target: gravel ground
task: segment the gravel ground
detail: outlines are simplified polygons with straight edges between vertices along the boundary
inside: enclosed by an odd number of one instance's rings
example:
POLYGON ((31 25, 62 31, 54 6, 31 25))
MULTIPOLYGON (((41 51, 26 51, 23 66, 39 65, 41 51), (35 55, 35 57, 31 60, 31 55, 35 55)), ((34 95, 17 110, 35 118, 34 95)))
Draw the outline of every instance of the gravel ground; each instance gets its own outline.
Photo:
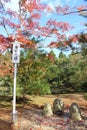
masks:
POLYGON ((62 116, 52 115, 54 116, 48 117, 44 117, 42 113, 42 109, 31 108, 29 109, 25 109, 24 112, 21 113, 19 117, 18 121, 20 125, 19 129, 17 130, 87 130, 87 112, 85 111, 83 111, 81 112, 83 117, 83 120, 79 121, 73 121, 69 118, 68 114, 68 110, 65 110, 65 114, 62 116))

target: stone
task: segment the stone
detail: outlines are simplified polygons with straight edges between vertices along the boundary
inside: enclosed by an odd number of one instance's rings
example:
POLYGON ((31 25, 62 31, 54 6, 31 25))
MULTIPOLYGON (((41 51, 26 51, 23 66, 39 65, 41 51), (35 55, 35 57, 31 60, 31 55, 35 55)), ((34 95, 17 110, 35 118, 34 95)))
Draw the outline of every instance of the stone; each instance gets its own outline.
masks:
POLYGON ((47 102, 44 106, 43 111, 43 115, 46 116, 52 116, 53 114, 51 105, 48 103, 47 102))
POLYGON ((55 99, 53 103, 53 113, 59 115, 63 115, 64 113, 64 103, 62 99, 55 99))
POLYGON ((79 107, 77 103, 72 103, 69 109, 69 115, 72 120, 74 120, 81 121, 82 119, 81 112, 79 107))

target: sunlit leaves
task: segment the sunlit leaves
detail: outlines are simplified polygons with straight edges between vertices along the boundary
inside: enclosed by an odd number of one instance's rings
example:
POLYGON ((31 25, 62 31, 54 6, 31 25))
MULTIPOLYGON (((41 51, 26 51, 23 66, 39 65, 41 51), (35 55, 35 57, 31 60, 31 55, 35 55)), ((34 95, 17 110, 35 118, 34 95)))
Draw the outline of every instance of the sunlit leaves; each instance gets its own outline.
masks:
POLYGON ((32 14, 31 18, 36 19, 40 19, 41 15, 42 14, 37 13, 33 13, 35 14, 32 14))
POLYGON ((21 3, 23 4, 21 5, 23 9, 29 11, 31 14, 34 10, 41 11, 42 11, 44 6, 42 4, 41 5, 39 0, 31 0, 33 1, 27 0, 23 0, 21 3))
POLYGON ((1 52, 2 52, 8 48, 9 48, 9 43, 10 37, 9 40, 2 35, 0 35, 0 48, 1 52))
POLYGON ((57 6, 56 9, 56 13, 60 15, 65 14, 66 14, 71 11, 69 6, 64 6, 66 7, 61 6, 57 6))
MULTIPOLYGON (((51 43, 46 43, 49 44, 49 47, 58 47, 58 44, 55 43, 63 43, 61 44, 66 46, 70 42, 77 42, 78 38, 76 36, 72 36, 68 39, 67 40, 66 32, 68 32, 73 28, 69 23, 57 20, 58 19, 51 18, 49 17, 44 25, 41 25, 41 21, 43 16, 48 14, 49 12, 50 14, 50 16, 55 14, 56 16, 69 15, 67 14, 77 13, 81 14, 82 11, 87 11, 87 6, 82 5, 82 6, 71 8, 67 4, 66 6, 58 5, 57 5, 52 8, 51 7, 48 3, 44 4, 41 0, 19 0, 18 5, 18 10, 14 11, 9 6, 9 8, 6 6, 7 2, 11 2, 10 0, 6 0, 2 1, 2 0, 0 2, 0 26, 3 27, 4 30, 8 36, 2 36, 8 38, 9 38, 10 34, 12 37, 12 39, 15 39, 23 43, 21 44, 26 44, 27 47, 34 47, 34 45, 31 40, 30 40, 32 36, 37 37, 37 38, 42 36, 43 40, 49 38, 49 37, 53 37, 51 43), (56 39, 56 42, 53 41, 53 39, 56 39), (68 40, 69 42, 67 42, 68 40)), ((6 43, 8 49, 8 42, 11 42, 11 40, 7 41, 7 40, 5 41, 5 38, 3 38, 4 40, 2 43, 2 37, 1 35, 0 50, 3 51, 1 50, 6 50, 6 43), (5 44, 1 44, 3 43, 5 44), (4 46, 5 45, 5 48, 4 46)), ((10 45, 9 47, 11 47, 10 45)))
POLYGON ((11 61, 11 57, 10 53, 5 53, 7 54, 3 55, 0 53, 0 77, 5 77, 7 75, 13 76, 13 66, 11 61))
POLYGON ((47 23, 47 26, 52 26, 57 27, 61 30, 63 31, 67 31, 73 27, 68 24, 69 23, 63 22, 58 22, 55 20, 50 19, 47 23))

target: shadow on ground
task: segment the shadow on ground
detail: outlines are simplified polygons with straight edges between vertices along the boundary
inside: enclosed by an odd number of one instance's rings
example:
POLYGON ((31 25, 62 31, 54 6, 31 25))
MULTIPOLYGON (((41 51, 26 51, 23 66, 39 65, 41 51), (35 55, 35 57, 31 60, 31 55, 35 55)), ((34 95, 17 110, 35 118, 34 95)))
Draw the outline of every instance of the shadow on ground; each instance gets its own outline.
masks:
POLYGON ((0 130, 12 130, 10 125, 11 124, 5 121, 0 119, 0 130))

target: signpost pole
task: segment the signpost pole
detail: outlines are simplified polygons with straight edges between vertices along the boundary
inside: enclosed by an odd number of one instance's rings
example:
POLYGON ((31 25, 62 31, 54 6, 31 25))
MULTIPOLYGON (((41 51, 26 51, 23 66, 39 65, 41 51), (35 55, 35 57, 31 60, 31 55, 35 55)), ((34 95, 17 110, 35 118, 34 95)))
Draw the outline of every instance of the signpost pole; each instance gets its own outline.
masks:
POLYGON ((17 65, 20 61, 20 42, 19 44, 16 40, 13 44, 13 51, 12 58, 12 62, 14 65, 14 80, 13 93, 13 105, 12 118, 12 122, 15 123, 16 123, 17 119, 17 115, 16 106, 16 83, 17 69, 17 65))
POLYGON ((17 68, 17 63, 14 63, 14 82, 13 95, 13 107, 12 120, 14 124, 17 120, 17 116, 16 105, 16 80, 17 68))

